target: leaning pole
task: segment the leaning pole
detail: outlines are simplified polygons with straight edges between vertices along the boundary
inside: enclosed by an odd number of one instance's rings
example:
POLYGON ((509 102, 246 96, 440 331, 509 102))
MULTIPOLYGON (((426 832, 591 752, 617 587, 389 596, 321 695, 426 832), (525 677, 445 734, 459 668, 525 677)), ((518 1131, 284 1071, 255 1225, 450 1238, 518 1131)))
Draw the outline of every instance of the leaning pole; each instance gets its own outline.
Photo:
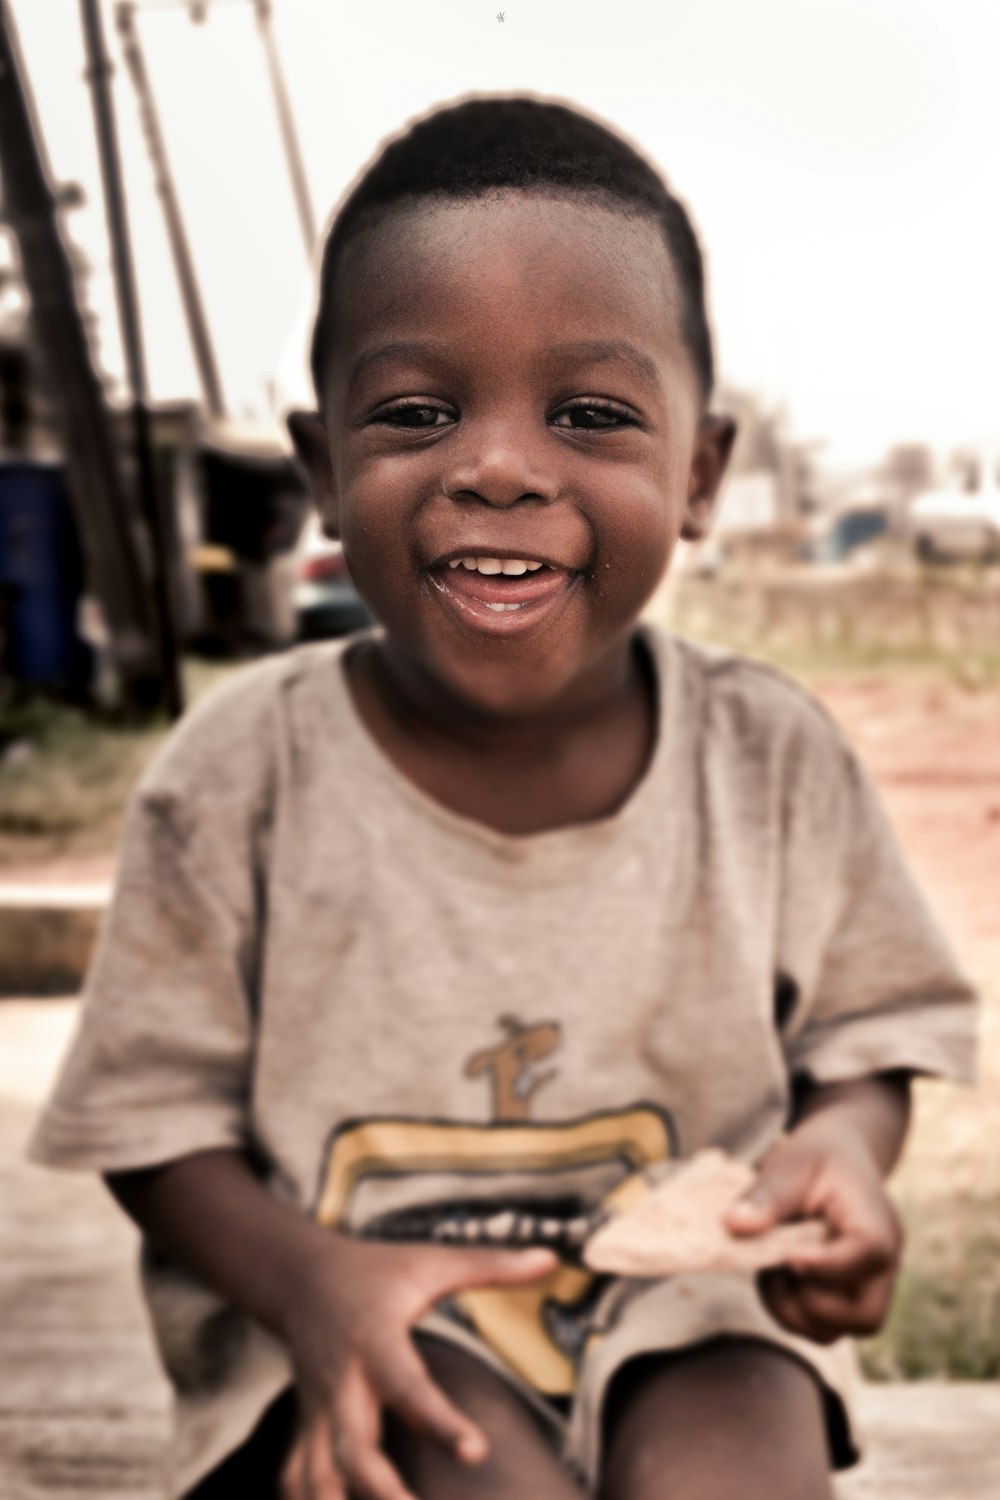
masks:
POLYGON ((170 717, 176 720, 183 712, 184 702, 170 584, 168 534, 163 512, 164 497, 157 481, 148 397, 148 384, 134 268, 122 178, 111 84, 112 68, 107 53, 98 0, 81 0, 81 15, 91 89, 120 324, 131 396, 139 495, 151 543, 150 570, 165 701, 170 717))
POLYGON ((70 495, 84 556, 88 584, 102 608, 123 709, 139 715, 162 707, 163 684, 148 573, 143 561, 149 550, 142 517, 123 484, 106 401, 93 363, 67 252, 59 231, 56 200, 50 183, 40 132, 36 133, 29 88, 8 0, 0 0, 0 175, 3 181, 5 215, 17 243, 23 279, 30 298, 30 320, 41 371, 61 427, 70 495))

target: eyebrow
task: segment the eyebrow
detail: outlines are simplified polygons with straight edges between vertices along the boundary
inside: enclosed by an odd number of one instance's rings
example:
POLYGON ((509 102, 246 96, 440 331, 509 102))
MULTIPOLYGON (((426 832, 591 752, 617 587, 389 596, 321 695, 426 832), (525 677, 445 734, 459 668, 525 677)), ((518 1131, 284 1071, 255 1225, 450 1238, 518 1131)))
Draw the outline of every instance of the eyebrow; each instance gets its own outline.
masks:
POLYGON ((422 341, 402 340, 379 345, 361 352, 354 361, 348 377, 348 389, 349 393, 368 368, 376 363, 396 359, 410 359, 416 361, 431 362, 444 360, 446 353, 442 346, 422 341))
POLYGON ((549 351, 552 356, 581 363, 613 362, 625 365, 648 383, 659 384, 660 372, 655 362, 628 340, 587 340, 553 345, 549 351))
MULTIPOLYGON (((656 363, 628 340, 585 340, 551 345, 547 352, 551 358, 583 363, 611 362, 623 364, 648 383, 659 384, 660 375, 656 363)), ((443 346, 422 341, 400 340, 376 346, 360 353, 352 365, 348 380, 348 393, 352 390, 359 379, 374 364, 395 359, 409 359, 426 362, 444 361, 448 356, 443 346)))

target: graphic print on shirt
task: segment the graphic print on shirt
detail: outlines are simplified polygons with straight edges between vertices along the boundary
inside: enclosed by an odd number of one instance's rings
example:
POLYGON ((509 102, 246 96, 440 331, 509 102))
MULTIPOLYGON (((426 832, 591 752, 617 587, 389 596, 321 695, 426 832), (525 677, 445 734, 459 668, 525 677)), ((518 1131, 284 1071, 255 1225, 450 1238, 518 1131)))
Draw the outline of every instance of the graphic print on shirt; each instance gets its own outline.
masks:
POLYGON ((647 1190, 642 1173, 676 1154, 673 1124, 667 1111, 648 1102, 567 1121, 532 1121, 529 1116, 537 1092, 555 1077, 556 1069, 539 1068, 559 1047, 563 1032, 554 1020, 528 1024, 506 1014, 498 1021, 504 1040, 474 1051, 463 1067, 464 1076, 488 1082, 493 1119, 490 1123, 387 1117, 347 1120, 334 1131, 325 1156, 316 1217, 324 1226, 379 1240, 522 1247, 541 1244, 556 1250, 561 1263, 547 1278, 524 1287, 474 1290, 456 1295, 453 1308, 523 1379, 548 1396, 573 1393, 577 1360, 594 1331, 592 1311, 608 1280, 591 1274, 579 1260, 583 1241, 606 1212, 630 1205, 647 1190))
POLYGON ((557 1049, 561 1038, 561 1028, 557 1022, 545 1022, 528 1027, 514 1017, 503 1014, 497 1023, 506 1033, 506 1039, 493 1047, 478 1051, 469 1058, 464 1069, 466 1077, 475 1077, 485 1072, 491 1076, 494 1120, 527 1120, 535 1092, 556 1076, 556 1070, 552 1069, 540 1074, 534 1071, 534 1065, 557 1049))

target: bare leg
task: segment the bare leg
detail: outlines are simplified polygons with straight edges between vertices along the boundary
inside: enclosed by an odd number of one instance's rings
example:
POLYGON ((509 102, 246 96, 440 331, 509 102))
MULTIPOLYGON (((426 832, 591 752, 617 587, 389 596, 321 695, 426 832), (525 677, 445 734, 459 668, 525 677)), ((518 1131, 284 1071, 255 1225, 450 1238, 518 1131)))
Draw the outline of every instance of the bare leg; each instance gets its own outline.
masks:
POLYGON ((490 1456, 474 1469, 458 1462, 433 1441, 420 1437, 390 1418, 386 1422, 385 1448, 410 1488, 424 1500, 469 1500, 478 1496, 502 1500, 582 1500, 582 1492, 560 1462, 542 1418, 536 1415, 506 1382, 475 1357, 445 1341, 417 1335, 422 1353, 434 1378, 461 1409, 480 1425, 490 1441, 490 1456))
POLYGON ((624 1367, 612 1387, 607 1408, 605 1458, 601 1500, 832 1500, 822 1402, 817 1383, 805 1368, 773 1346, 747 1340, 717 1340, 679 1354, 645 1357, 624 1367))

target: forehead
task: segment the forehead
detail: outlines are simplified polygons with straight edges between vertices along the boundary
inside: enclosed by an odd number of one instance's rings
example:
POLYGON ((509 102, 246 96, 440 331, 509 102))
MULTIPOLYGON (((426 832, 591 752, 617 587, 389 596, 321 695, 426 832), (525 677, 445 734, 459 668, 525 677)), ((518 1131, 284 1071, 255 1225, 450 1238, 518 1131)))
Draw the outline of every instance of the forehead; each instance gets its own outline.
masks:
POLYGON ((429 331, 473 339, 542 342, 609 338, 637 342, 661 359, 682 357, 680 298, 676 276, 661 230, 653 219, 572 195, 504 190, 481 199, 416 199, 393 206, 378 222, 355 235, 344 248, 333 289, 334 348, 329 351, 330 368, 342 371, 376 335, 400 338, 429 331))

